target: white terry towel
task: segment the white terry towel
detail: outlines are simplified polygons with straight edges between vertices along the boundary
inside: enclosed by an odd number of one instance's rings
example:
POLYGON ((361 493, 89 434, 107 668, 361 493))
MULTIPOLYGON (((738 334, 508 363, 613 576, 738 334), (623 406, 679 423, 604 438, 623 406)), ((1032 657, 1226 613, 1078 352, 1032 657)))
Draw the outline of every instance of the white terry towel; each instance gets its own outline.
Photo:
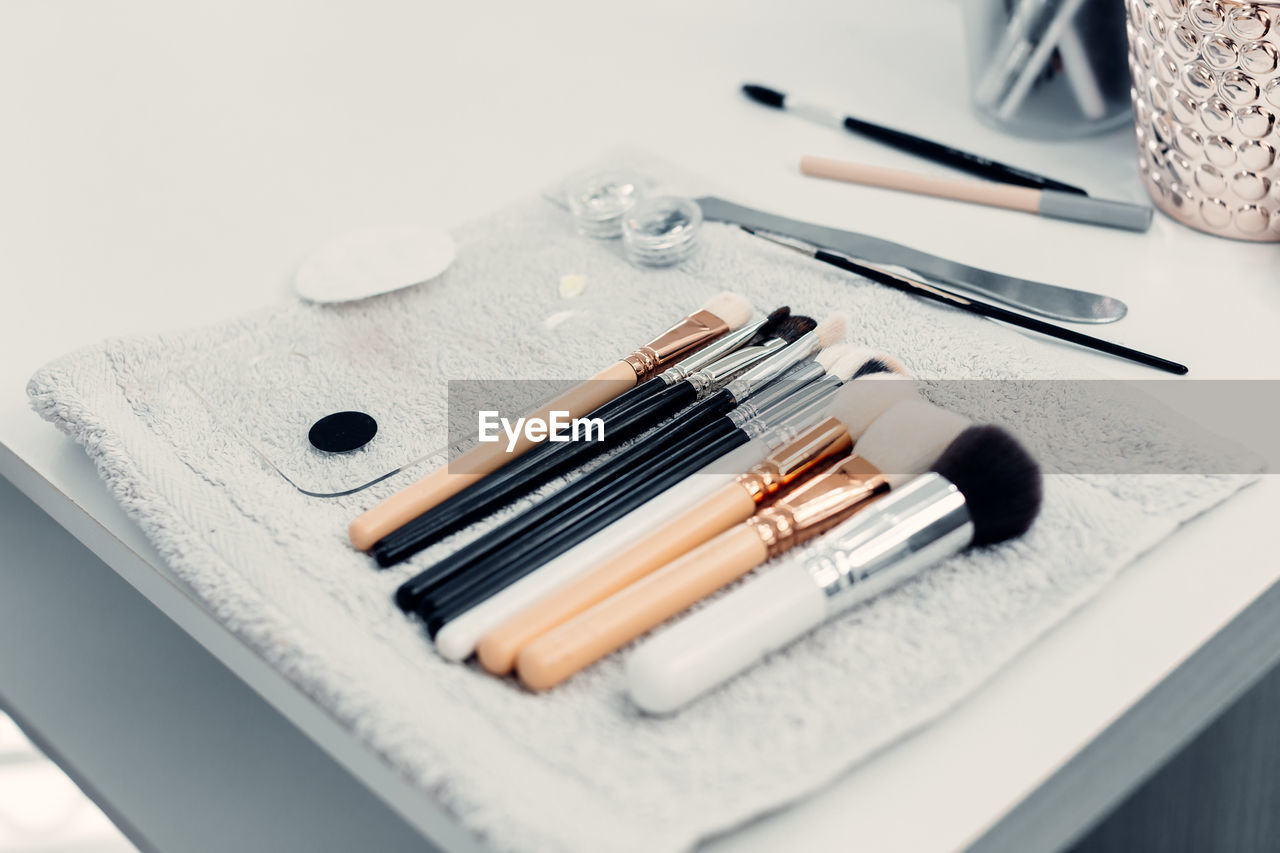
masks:
MULTIPOLYGON (((609 363, 724 288, 742 292, 763 312, 784 303, 818 318, 839 309, 852 315, 854 339, 896 353, 917 376, 992 379, 1061 376, 1050 348, 985 320, 921 302, 822 266, 723 225, 708 223, 700 253, 675 270, 639 270, 623 260, 618 244, 579 237, 565 211, 538 197, 458 231, 457 263, 433 283, 349 305, 291 304, 232 323, 172 335, 107 342, 70 355, 40 370, 29 385, 36 410, 85 446, 111 489, 178 575, 224 624, 496 850, 673 851, 803 796, 884 745, 943 712, 1102 586, 1134 557, 1246 483, 1249 476, 1050 475, 1042 517, 1024 540, 963 555, 823 628, 671 719, 643 718, 625 701, 618 654, 545 696, 437 657, 421 625, 400 613, 390 600, 396 585, 473 534, 446 541, 387 572, 347 546, 345 526, 359 512, 439 463, 429 461, 347 498, 307 497, 280 473, 312 491, 338 490, 444 445, 446 378, 580 378, 609 363), (373 412, 381 426, 367 450, 335 460, 310 451, 305 428, 320 415, 348 407, 373 412), (565 274, 585 276, 585 294, 566 301, 557 287, 565 274)), ((1120 456, 1131 445, 1185 459, 1190 451, 1152 419, 1117 408, 1091 424, 1098 445, 1120 456)), ((970 401, 938 385, 937 401, 1051 444, 1062 425, 1042 406, 1030 411, 997 394, 970 401)))

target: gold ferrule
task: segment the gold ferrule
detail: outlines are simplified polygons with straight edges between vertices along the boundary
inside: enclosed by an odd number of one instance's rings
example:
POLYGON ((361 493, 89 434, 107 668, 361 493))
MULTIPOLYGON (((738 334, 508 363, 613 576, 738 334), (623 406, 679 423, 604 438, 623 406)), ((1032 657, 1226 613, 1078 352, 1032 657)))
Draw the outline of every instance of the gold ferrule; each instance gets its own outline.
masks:
POLYGON ((761 510, 747 522, 755 531, 767 548, 768 556, 772 558, 827 531, 888 491, 889 485, 886 476, 864 458, 854 455, 832 470, 810 481, 768 508, 761 510))
POLYGON ((853 446, 853 439, 845 425, 836 418, 828 418, 772 452, 769 456, 740 476, 737 481, 757 504, 765 502, 833 459, 849 455, 853 446))
POLYGON ((726 333, 729 328, 721 318, 705 310, 701 310, 690 315, 652 341, 640 347, 623 359, 636 373, 638 382, 646 381, 668 365, 689 355, 726 333))

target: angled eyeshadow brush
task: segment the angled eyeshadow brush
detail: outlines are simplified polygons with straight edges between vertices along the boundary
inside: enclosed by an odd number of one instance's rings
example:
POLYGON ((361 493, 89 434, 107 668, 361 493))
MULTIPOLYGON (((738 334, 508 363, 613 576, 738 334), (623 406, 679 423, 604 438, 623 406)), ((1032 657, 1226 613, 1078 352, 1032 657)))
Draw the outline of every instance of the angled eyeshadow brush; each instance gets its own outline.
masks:
POLYGON ((973 427, 958 438, 926 473, 895 489, 893 493, 831 531, 809 551, 755 579, 639 647, 625 664, 629 695, 640 708, 651 713, 669 713, 743 671, 837 615, 911 578, 968 547, 998 543, 1024 534, 1038 514, 1042 497, 1042 477, 1034 459, 1015 439, 996 426, 973 427))
POLYGON ((739 402, 802 362, 811 358, 824 346, 843 336, 846 322, 841 315, 827 320, 701 401, 680 417, 653 432, 588 473, 570 483, 480 540, 467 546, 405 582, 396 592, 396 603, 404 610, 414 610, 424 596, 481 561, 499 554, 575 504, 606 488, 622 474, 665 455, 673 447, 677 446, 737 406, 739 402))
MULTIPOLYGON (((752 312, 749 302, 739 295, 727 292, 720 294, 656 338, 534 412, 531 417, 546 419, 551 411, 563 411, 574 417, 586 415, 620 394, 646 380, 674 361, 685 357, 727 333, 747 324, 752 312)), ((371 508, 351 522, 348 531, 350 541, 358 550, 366 550, 389 533, 532 447, 535 442, 523 437, 510 454, 499 444, 479 446, 371 508)))

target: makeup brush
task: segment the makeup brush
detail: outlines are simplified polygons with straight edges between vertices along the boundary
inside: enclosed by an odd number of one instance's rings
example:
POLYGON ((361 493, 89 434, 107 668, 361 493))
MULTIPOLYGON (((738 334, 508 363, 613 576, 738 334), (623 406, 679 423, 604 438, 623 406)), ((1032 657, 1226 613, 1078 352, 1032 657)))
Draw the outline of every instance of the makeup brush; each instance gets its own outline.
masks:
POLYGON ((753 580, 641 646, 626 663, 626 678, 631 699, 646 712, 666 714, 729 679, 843 611, 917 575, 967 547, 997 543, 1023 534, 1033 522, 1041 505, 1042 479, 1035 461, 1017 441, 996 426, 973 427, 956 439, 929 472, 907 483, 830 532, 807 553, 753 580))
MULTIPOLYGON (((546 421, 551 411, 564 412, 571 418, 585 415, 629 389, 646 380, 671 363, 687 356, 719 337, 746 324, 753 313, 750 303, 738 294, 724 292, 708 300, 702 308, 686 317, 661 335, 529 415, 546 421)), ((350 541, 358 550, 366 550, 389 533, 532 447, 534 443, 523 435, 510 453, 500 443, 480 445, 368 510, 353 521, 348 530, 350 541)))
MULTIPOLYGON (((660 462, 669 485, 701 466, 669 465, 666 460, 675 448, 685 447, 705 429, 712 426, 720 436, 724 426, 716 422, 744 401, 843 336, 848 321, 841 315, 833 315, 779 352, 734 379, 681 416, 538 503, 529 510, 478 541, 467 546, 406 582, 396 592, 396 601, 404 610, 418 609, 425 596, 485 560, 488 568, 456 583, 470 585, 500 564, 512 551, 546 541, 546 528, 555 523, 555 532, 566 544, 556 553, 547 552, 537 565, 545 562, 644 501, 633 494, 617 504, 626 508, 614 515, 616 508, 610 508, 624 475, 660 462), (556 517, 571 510, 577 504, 589 505, 591 513, 601 512, 594 529, 587 529, 576 541, 556 517)), ((691 445, 709 453, 706 439, 699 439, 691 445)), ((781 385, 784 395, 796 390, 793 382, 781 385)), ((428 619, 432 635, 441 623, 428 619)), ((477 602, 473 602, 449 615, 456 615, 477 602)), ((731 442, 720 453, 727 452, 737 445, 731 442)))
POLYGON ((883 188, 1007 209, 1058 219, 1140 232, 1149 230, 1154 214, 1151 206, 1094 198, 1054 190, 1004 185, 986 181, 959 180, 829 158, 805 155, 800 160, 800 171, 804 175, 862 185, 883 188))
POLYGON ((801 101, 780 91, 756 84, 744 84, 741 89, 746 96, 764 105, 797 113, 817 123, 844 129, 854 134, 869 138, 897 149, 974 175, 1001 183, 1087 195, 1083 189, 1044 176, 918 136, 838 113, 808 102, 801 101))
POLYGON ((1178 375, 1185 375, 1189 370, 1185 365, 1027 316, 902 275, 890 272, 875 266, 858 262, 799 241, 740 226, 746 232, 809 257, 903 292, 989 318, 1178 375))
MULTIPOLYGON (((674 364, 653 378, 636 386, 591 412, 592 417, 607 418, 645 399, 686 378, 693 372, 742 347, 761 344, 773 336, 779 325, 790 317, 790 306, 780 306, 763 319, 753 322, 725 335, 698 351, 674 364)), ((542 443, 508 465, 524 462, 537 453, 556 446, 549 443, 542 443)))
POLYGON ((873 423, 856 445, 856 453, 829 472, 813 479, 753 517, 710 540, 527 644, 517 658, 517 672, 522 683, 534 690, 548 689, 778 555, 828 530, 899 484, 928 469, 970 423, 960 416, 916 399, 897 404, 873 423))
POLYGON ((787 377, 762 391, 761 398, 775 397, 776 405, 760 399, 758 411, 753 400, 725 417, 739 426, 719 440, 709 435, 719 424, 708 427, 681 445, 608 483, 608 488, 587 497, 506 549, 470 567, 465 574, 426 594, 414 609, 426 619, 428 631, 434 637, 445 624, 587 538, 702 467, 748 442, 752 436, 809 423, 813 412, 827 402, 824 388, 807 387, 795 392, 792 380, 787 377), (810 405, 814 391, 823 396, 810 405))
POLYGON ((482 639, 476 649, 478 659, 488 672, 503 676, 511 670, 521 649, 535 639, 714 537, 750 518, 760 506, 772 501, 851 453, 854 444, 871 422, 891 406, 917 394, 914 382, 906 379, 879 381, 868 379, 848 383, 836 396, 826 419, 775 450, 744 473, 732 478, 713 494, 639 536, 628 537, 631 544, 498 627, 482 639))
MULTIPOLYGON (((545 596, 610 558, 630 543, 664 522, 689 510, 721 488, 732 483, 737 474, 762 461, 775 448, 792 440, 791 429, 772 431, 714 461, 543 566, 444 624, 435 637, 436 650, 445 659, 459 661, 470 656, 482 638, 545 596)), ((859 375, 864 386, 863 395, 875 395, 874 385, 894 374, 887 373, 897 360, 881 353, 874 353, 851 371, 837 361, 829 370, 829 374, 843 372, 848 379, 859 375)), ((836 409, 845 390, 834 395, 821 412, 816 406, 811 421, 816 422, 826 416, 826 408, 836 409)), ((869 350, 851 346, 843 358, 852 363, 869 350)), ((831 347, 819 354, 819 360, 838 347, 831 347)), ((908 393, 914 393, 914 386, 909 386, 908 393)))
POLYGON ((772 331, 776 335, 762 344, 734 350, 695 371, 685 373, 685 378, 607 418, 600 440, 548 444, 538 448, 402 526, 375 544, 372 552, 380 566, 391 566, 529 493, 559 475, 574 469, 609 449, 618 446, 694 403, 701 396, 728 381, 733 375, 761 361, 814 328, 817 323, 801 314, 783 318, 772 331))

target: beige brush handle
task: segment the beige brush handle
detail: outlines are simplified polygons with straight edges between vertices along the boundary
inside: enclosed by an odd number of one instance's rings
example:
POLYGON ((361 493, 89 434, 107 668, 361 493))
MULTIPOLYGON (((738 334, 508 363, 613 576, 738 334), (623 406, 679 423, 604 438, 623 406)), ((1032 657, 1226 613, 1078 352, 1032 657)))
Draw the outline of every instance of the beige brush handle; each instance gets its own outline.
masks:
POLYGON ((493 630, 476 647, 477 657, 486 670, 496 675, 506 675, 511 671, 519 654, 526 645, 633 583, 752 516, 757 506, 749 493, 735 481, 706 500, 651 532, 595 569, 550 593, 493 630))
POLYGON ((628 587, 530 643, 519 655, 516 668, 520 679, 530 689, 543 690, 550 688, 631 641, 746 573, 767 559, 765 544, 749 526, 740 524, 628 587))
MULTIPOLYGON (((482 444, 374 506, 351 522, 348 532, 352 545, 360 550, 368 550, 380 539, 526 452, 537 443, 522 435, 509 453, 505 442, 482 444)), ((635 370, 625 362, 617 362, 587 381, 576 386, 525 417, 548 419, 550 411, 565 411, 571 418, 585 415, 634 386, 637 380, 635 370)))
POLYGON ((808 155, 801 158, 800 171, 805 175, 920 194, 1033 213, 1039 213, 1040 191, 1032 188, 1014 186, 995 182, 951 179, 839 160, 808 155))

